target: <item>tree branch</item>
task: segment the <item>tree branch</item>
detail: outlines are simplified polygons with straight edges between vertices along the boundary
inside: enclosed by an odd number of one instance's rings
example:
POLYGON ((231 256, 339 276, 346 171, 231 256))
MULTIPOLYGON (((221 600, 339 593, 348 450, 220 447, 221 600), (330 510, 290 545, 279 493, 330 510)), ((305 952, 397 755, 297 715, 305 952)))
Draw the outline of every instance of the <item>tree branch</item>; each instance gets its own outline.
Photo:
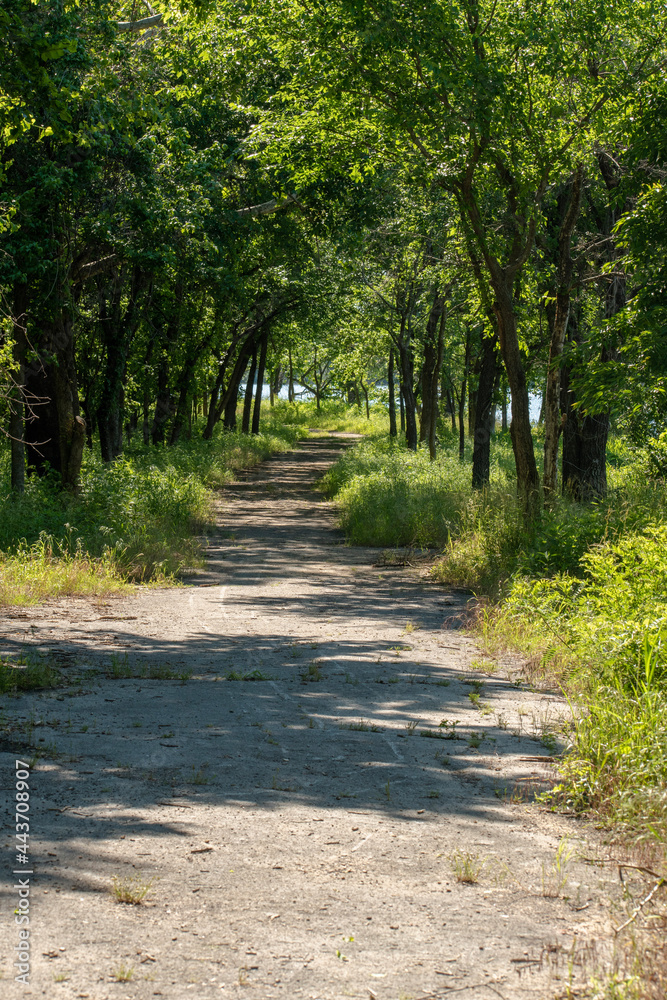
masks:
POLYGON ((135 21, 124 21, 116 23, 116 28, 119 33, 131 31, 136 32, 140 32, 153 27, 162 23, 163 15, 160 13, 135 21))

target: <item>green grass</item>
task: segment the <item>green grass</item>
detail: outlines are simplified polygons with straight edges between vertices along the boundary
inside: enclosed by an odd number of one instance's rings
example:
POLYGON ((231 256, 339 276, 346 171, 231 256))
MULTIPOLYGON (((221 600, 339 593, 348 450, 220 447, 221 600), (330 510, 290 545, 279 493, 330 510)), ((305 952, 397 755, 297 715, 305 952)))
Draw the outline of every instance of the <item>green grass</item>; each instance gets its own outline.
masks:
POLYGON ((105 466, 95 452, 86 452, 78 495, 63 495, 51 479, 28 478, 25 494, 17 498, 10 492, 7 449, 0 456, 0 605, 30 605, 54 597, 81 595, 99 597, 120 591, 129 582, 169 581, 202 563, 200 539, 211 519, 213 491, 230 480, 236 470, 257 464, 273 453, 288 451, 304 433, 297 427, 281 427, 273 414, 269 414, 259 436, 217 432, 209 443, 198 437, 169 448, 133 444, 117 462, 105 466))
POLYGON ((50 664, 41 662, 15 663, 0 658, 0 694, 12 692, 22 692, 57 687, 62 678, 60 672, 50 664))
POLYGON ((321 400, 319 412, 314 401, 295 402, 291 404, 280 399, 275 405, 273 411, 273 419, 280 422, 284 426, 325 431, 344 431, 367 435, 372 434, 387 434, 389 427, 388 412, 383 405, 371 405, 370 410, 370 418, 367 418, 364 403, 360 408, 355 405, 351 406, 340 400, 321 400))
POLYGON ((324 479, 325 488, 338 504, 341 523, 351 542, 368 545, 436 547, 441 553, 431 572, 438 582, 468 587, 483 596, 477 630, 489 650, 516 648, 528 655, 531 676, 563 688, 572 702, 574 721, 555 799, 575 810, 592 812, 631 839, 650 840, 664 849, 667 833, 667 475, 649 447, 645 452, 614 436, 610 440, 608 454, 609 493, 603 502, 583 505, 562 497, 527 528, 517 507, 510 443, 506 435, 497 435, 493 444, 490 488, 474 494, 470 487, 471 463, 458 461, 455 441, 445 433, 437 461, 431 464, 425 452, 409 453, 401 443, 373 436, 346 452, 324 479))

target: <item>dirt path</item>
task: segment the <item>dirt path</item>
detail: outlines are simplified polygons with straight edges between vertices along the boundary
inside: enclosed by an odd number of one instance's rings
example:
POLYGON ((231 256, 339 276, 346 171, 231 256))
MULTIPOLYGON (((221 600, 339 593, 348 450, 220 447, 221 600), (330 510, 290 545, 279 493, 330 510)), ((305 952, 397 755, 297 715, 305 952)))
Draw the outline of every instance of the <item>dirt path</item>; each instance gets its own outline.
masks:
MULTIPOLYGON (((466 597, 423 582, 415 568, 386 564, 390 553, 344 546, 331 509, 310 486, 337 456, 340 441, 310 440, 295 453, 268 462, 225 491, 207 569, 188 587, 151 591, 98 606, 79 600, 2 619, 2 651, 54 650, 73 678, 69 690, 21 696, 4 709, 19 720, 2 744, 3 789, 14 788, 14 759, 30 745, 46 751, 31 775, 31 975, 29 987, 13 983, 16 890, 3 889, 2 997, 111 998, 373 998, 380 1000, 459 994, 466 998, 552 998, 579 968, 567 958, 605 932, 607 894, 598 871, 572 858, 559 884, 557 853, 562 836, 581 847, 582 827, 523 803, 513 792, 548 776, 543 738, 563 707, 557 698, 517 687, 506 677, 481 675, 473 666, 479 651, 455 627, 466 597), (110 893, 113 876, 157 881, 141 906, 120 905, 110 893), (465 865, 477 884, 456 881, 465 865)), ((7 872, 14 863, 12 832, 4 840, 7 872)))

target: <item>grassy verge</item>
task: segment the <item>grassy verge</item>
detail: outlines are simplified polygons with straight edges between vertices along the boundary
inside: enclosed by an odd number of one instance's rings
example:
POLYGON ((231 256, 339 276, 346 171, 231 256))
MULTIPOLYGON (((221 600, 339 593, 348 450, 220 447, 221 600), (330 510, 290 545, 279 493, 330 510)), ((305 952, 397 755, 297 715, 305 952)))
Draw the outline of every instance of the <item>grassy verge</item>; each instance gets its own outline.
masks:
POLYGON ((0 478, 0 605, 32 605, 48 598, 79 595, 102 596, 121 591, 129 582, 167 581, 201 563, 201 549, 197 536, 203 534, 210 520, 212 491, 231 479, 236 470, 257 464, 273 453, 288 451, 305 432, 298 426, 282 426, 271 413, 258 436, 217 433, 210 443, 197 438, 170 448, 132 445, 121 459, 106 467, 95 453, 86 453, 79 494, 65 497, 49 479, 29 479, 24 496, 13 496, 9 490, 7 454, 3 456, 0 478))
POLYGON ((322 400, 319 411, 314 401, 307 401, 291 403, 280 400, 275 403, 272 420, 279 421, 282 426, 325 431, 344 431, 368 435, 387 434, 389 429, 388 412, 383 405, 370 406, 370 417, 366 416, 365 407, 351 406, 340 400, 322 400))
POLYGON ((523 524, 516 505, 510 442, 500 434, 493 445, 491 485, 484 493, 470 490, 470 462, 459 463, 455 442, 445 436, 438 460, 431 464, 426 453, 409 454, 401 445, 379 438, 366 440, 347 452, 325 478, 325 487, 339 504, 341 522, 350 540, 361 545, 434 546, 443 551, 432 572, 437 581, 468 587, 491 600, 483 604, 478 629, 489 648, 517 648, 529 657, 532 671, 563 687, 573 702, 577 723, 563 766, 561 796, 570 808, 591 810, 626 836, 664 844, 667 834, 667 486, 651 462, 651 454, 632 449, 618 438, 610 443, 609 495, 604 502, 584 506, 562 498, 529 529, 523 524))

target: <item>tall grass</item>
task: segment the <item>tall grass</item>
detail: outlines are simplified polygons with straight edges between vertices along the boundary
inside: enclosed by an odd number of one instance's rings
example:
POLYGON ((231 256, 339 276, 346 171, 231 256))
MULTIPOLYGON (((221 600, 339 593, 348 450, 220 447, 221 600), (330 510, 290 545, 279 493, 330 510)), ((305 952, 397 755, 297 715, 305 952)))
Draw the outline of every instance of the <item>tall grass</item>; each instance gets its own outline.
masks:
POLYGON ((124 456, 107 466, 95 452, 86 452, 78 494, 64 496, 53 479, 28 478, 24 495, 14 496, 9 489, 8 455, 3 455, 0 470, 0 604, 28 604, 54 597, 84 594, 99 596, 121 590, 125 582, 165 581, 201 563, 201 549, 197 536, 205 532, 212 510, 212 490, 226 483, 238 469, 252 466, 275 452, 289 450, 302 433, 297 427, 281 428, 270 414, 261 434, 253 436, 218 431, 210 443, 197 438, 169 448, 131 445, 124 456))
POLYGON ((350 405, 341 400, 322 400, 318 411, 314 400, 290 402, 277 400, 270 417, 284 426, 324 431, 342 431, 368 435, 388 433, 389 421, 387 408, 381 404, 375 404, 370 407, 370 417, 366 416, 365 406, 350 405))

